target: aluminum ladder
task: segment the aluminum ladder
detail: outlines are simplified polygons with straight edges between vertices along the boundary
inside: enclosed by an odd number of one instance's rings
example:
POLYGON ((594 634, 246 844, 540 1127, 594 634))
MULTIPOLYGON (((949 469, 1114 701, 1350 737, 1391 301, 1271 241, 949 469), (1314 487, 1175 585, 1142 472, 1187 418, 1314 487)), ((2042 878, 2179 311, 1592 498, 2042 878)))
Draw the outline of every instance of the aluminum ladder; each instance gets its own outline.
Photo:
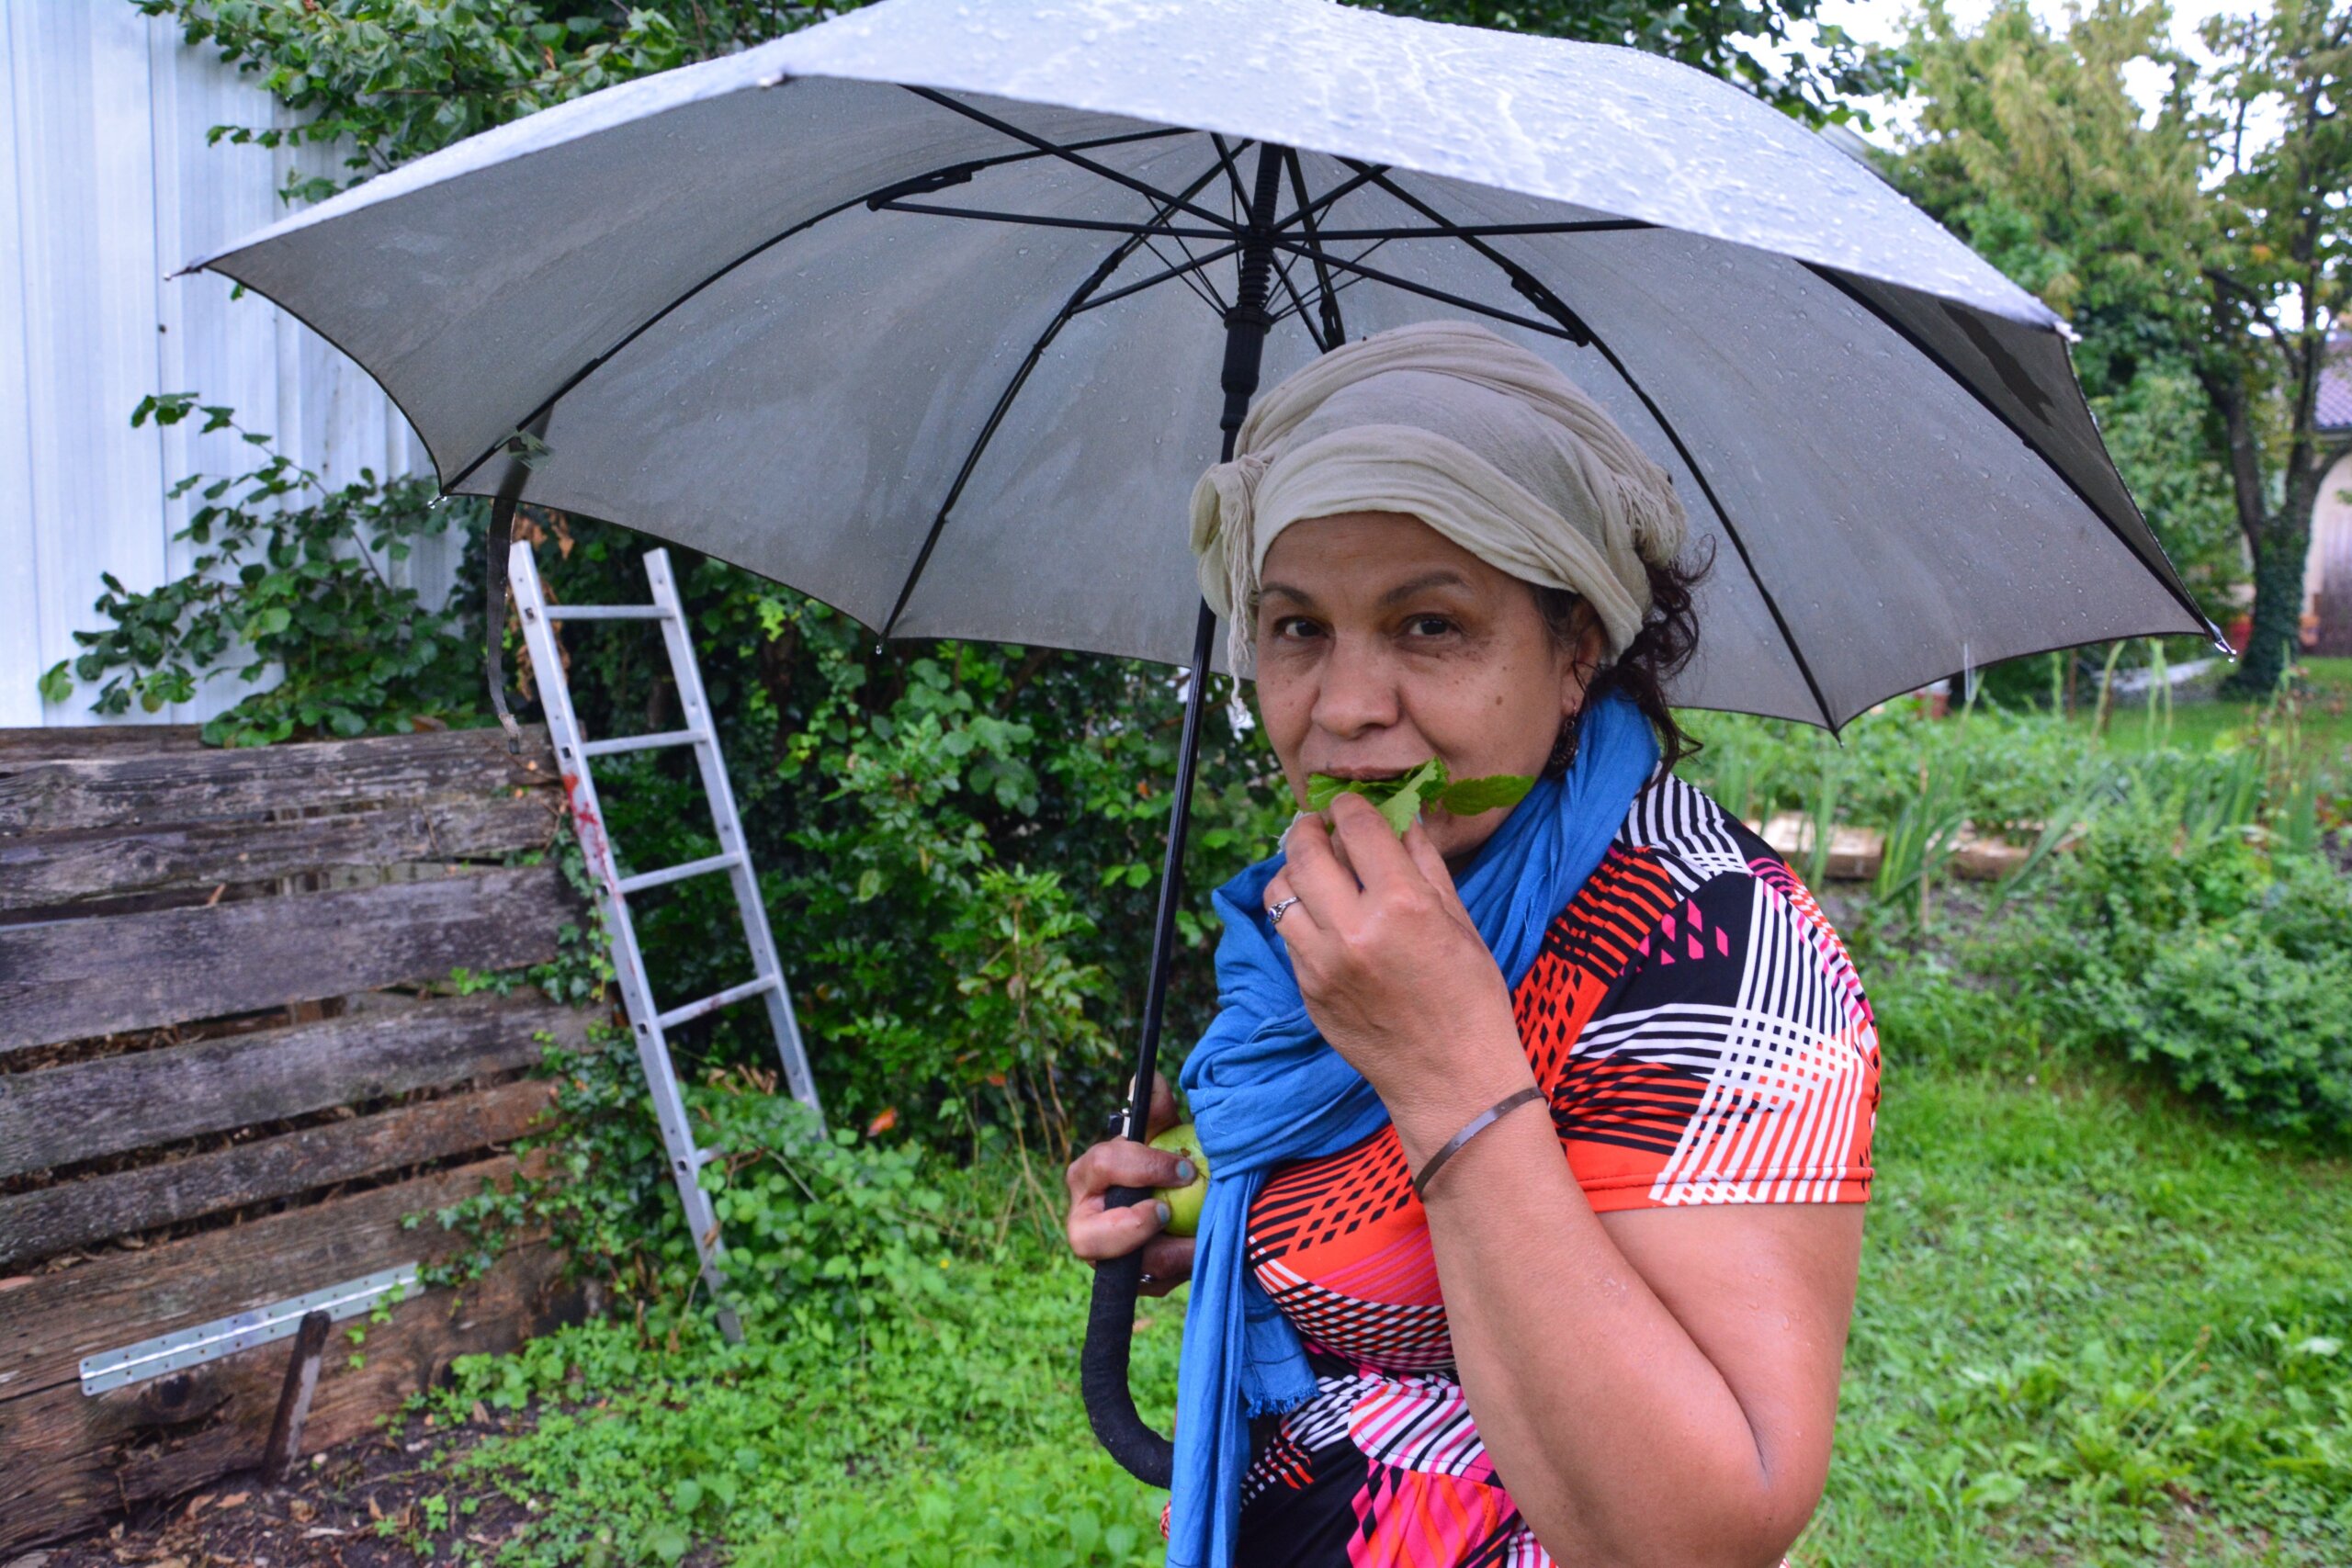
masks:
POLYGON ((710 1196, 699 1186, 698 1170, 717 1156, 695 1140, 667 1044, 667 1032, 735 1002, 759 997, 766 1007, 788 1091, 821 1117, 821 1110, 744 839, 666 549, 654 548, 644 558, 652 601, 640 605, 548 604, 529 543, 517 540, 510 550, 510 583, 575 831, 593 879, 615 969, 673 1178, 724 1334, 738 1342, 742 1334, 718 1262, 723 1247, 710 1196), (620 875, 589 764, 596 757, 674 746, 692 746, 720 848, 717 855, 628 876, 620 875), (629 895, 695 876, 724 872, 730 881, 755 973, 752 979, 664 1011, 657 1005, 647 977, 627 901, 629 895), (681 729, 590 740, 581 731, 557 643, 554 622, 588 620, 659 622, 684 716, 681 729))

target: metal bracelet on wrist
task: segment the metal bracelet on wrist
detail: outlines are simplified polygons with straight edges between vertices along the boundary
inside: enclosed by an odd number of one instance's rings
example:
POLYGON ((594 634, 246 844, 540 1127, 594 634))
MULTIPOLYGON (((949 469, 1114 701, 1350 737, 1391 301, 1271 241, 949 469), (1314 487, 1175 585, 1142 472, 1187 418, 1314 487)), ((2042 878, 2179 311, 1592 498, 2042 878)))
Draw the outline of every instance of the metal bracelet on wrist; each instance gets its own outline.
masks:
POLYGON ((1516 1091, 1474 1117, 1436 1152, 1410 1179, 1416 1195, 1426 1201, 1429 1184, 1442 1165, 1480 1133, 1521 1105, 1544 1097, 1541 1087, 1530 1085, 1516 1091))

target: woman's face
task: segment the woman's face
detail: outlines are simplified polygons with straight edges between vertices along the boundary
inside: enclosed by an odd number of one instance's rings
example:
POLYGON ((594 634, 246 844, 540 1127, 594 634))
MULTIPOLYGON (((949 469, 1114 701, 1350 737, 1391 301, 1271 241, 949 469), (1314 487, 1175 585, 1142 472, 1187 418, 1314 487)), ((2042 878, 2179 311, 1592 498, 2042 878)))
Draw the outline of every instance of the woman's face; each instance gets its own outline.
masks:
MULTIPOLYGON (((1436 755, 1454 778, 1541 773, 1565 716, 1577 710, 1600 639, 1589 628, 1578 649, 1563 649, 1550 633, 1529 585, 1491 566, 1408 513, 1366 511, 1298 522, 1279 534, 1263 562, 1256 623, 1258 697, 1270 739, 1295 797, 1304 805, 1310 773, 1369 779, 1401 774, 1436 755)), ((1435 845, 1457 871, 1504 819, 1502 809, 1461 818, 1433 808, 1424 819, 1435 845)))

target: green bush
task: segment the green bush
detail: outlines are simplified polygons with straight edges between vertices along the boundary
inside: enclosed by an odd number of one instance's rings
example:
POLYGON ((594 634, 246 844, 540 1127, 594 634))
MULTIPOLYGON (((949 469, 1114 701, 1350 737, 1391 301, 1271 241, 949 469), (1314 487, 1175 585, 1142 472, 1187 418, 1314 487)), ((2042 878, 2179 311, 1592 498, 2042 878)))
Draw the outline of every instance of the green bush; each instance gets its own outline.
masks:
POLYGON ((2110 981, 2093 993, 2134 1061, 2158 1063, 2185 1089, 2216 1096, 2224 1106, 2264 1125, 2295 1133, 2352 1131, 2352 944, 2301 958, 2289 952, 2259 919, 2241 918, 2215 927, 2193 929, 2159 949, 2147 969, 2130 985, 2110 981))
POLYGON ((2143 803, 2099 818, 2059 871, 2054 895, 2008 956, 2012 970, 2034 976, 2056 1032, 2070 1044, 2114 1052, 2160 1069, 2175 1085, 2265 1129, 2327 1138, 2352 1136, 2352 885, 2321 859, 2264 844, 2247 829, 2197 830, 2143 803))
POLYGON ((85 651, 49 669, 39 682, 46 701, 65 702, 79 683, 99 687, 90 711, 110 716, 193 701, 207 680, 233 671, 247 692, 202 728, 207 744, 236 746, 408 731, 420 721, 469 723, 483 691, 462 612, 455 604, 433 605, 388 578, 384 566, 406 558, 414 544, 476 522, 482 508, 470 500, 440 508, 431 481, 409 477, 380 481, 369 471, 337 488, 271 448, 272 436, 238 427, 231 408, 199 404, 192 392, 146 397, 130 422, 168 426, 202 415, 198 434, 231 431, 263 456, 243 474, 187 476, 171 489, 173 499, 196 491, 198 502, 175 538, 194 547, 188 575, 135 592, 108 572, 93 609, 113 626, 73 634, 85 651))

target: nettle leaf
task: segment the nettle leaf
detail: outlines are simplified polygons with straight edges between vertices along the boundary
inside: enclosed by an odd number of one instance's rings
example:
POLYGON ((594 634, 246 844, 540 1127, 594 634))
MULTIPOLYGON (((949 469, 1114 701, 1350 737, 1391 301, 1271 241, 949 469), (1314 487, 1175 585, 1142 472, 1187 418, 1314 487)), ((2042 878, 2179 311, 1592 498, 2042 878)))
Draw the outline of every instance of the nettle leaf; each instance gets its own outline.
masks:
POLYGON ((1340 794, 1359 794, 1374 803, 1400 839, 1425 807, 1433 805, 1455 816, 1471 816, 1516 805, 1533 787, 1534 778, 1518 775, 1496 775, 1450 782, 1442 759, 1432 758, 1407 774, 1382 780, 1347 780, 1322 773, 1310 774, 1306 802, 1310 810, 1325 811, 1340 794))
POLYGON ((1452 815, 1465 817, 1516 806, 1533 788, 1534 777, 1520 775, 1491 775, 1482 778, 1456 781, 1444 788, 1436 798, 1436 804, 1452 815))

